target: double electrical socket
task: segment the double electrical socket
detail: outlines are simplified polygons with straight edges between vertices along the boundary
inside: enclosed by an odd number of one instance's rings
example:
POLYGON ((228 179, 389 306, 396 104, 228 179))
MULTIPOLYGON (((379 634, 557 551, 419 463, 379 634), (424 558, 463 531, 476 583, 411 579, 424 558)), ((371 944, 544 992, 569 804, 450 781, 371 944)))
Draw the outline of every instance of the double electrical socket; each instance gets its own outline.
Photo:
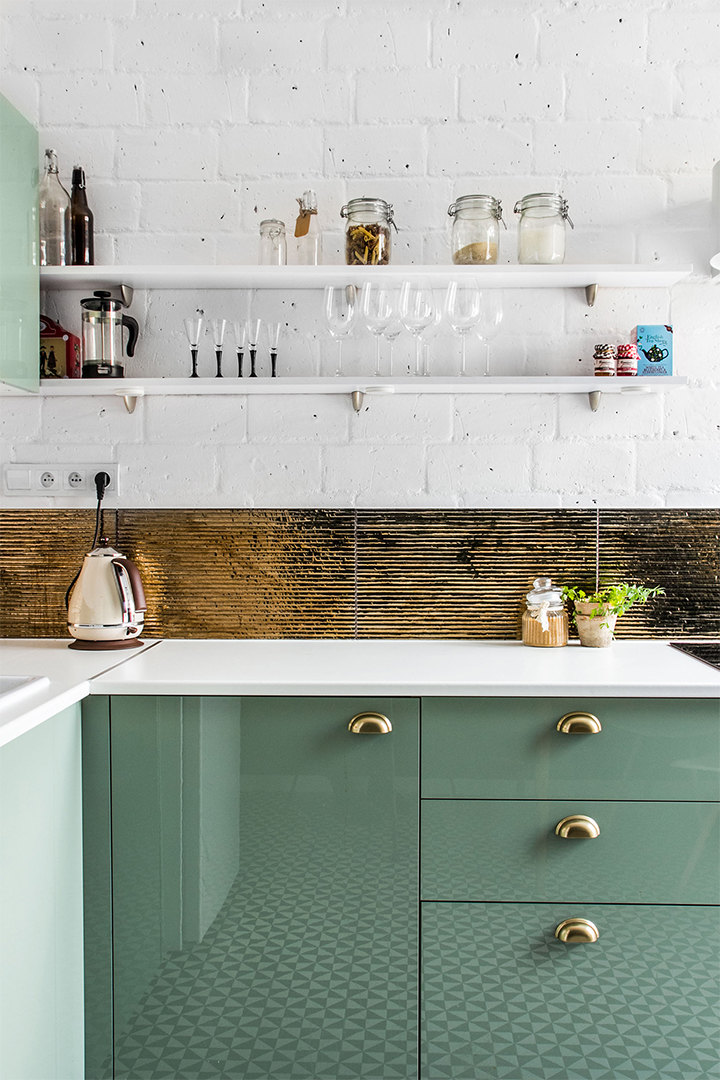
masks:
POLYGON ((28 464, 12 463, 3 465, 3 494, 7 496, 32 497, 39 495, 54 495, 62 497, 71 497, 96 498, 95 476, 100 472, 105 472, 111 479, 105 490, 106 495, 117 495, 118 475, 118 468, 116 464, 28 464))

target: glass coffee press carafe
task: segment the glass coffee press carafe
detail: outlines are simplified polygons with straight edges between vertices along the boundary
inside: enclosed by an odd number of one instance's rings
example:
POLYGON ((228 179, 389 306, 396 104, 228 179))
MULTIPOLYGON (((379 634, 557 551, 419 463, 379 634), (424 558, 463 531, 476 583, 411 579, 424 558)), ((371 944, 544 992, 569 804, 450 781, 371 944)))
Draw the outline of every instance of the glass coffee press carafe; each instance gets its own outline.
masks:
POLYGON ((135 319, 123 313, 123 300, 111 298, 111 292, 98 290, 92 297, 81 300, 82 314, 82 378, 124 378, 124 356, 133 357, 139 331, 138 323, 135 319), (128 328, 128 339, 125 354, 123 347, 123 329, 128 328))

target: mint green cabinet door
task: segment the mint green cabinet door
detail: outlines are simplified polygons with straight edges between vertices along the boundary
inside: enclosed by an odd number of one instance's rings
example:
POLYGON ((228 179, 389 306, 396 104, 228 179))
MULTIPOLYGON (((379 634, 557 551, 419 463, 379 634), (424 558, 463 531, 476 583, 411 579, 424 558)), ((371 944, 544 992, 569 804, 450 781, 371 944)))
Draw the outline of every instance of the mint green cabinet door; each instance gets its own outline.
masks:
POLYGON ((532 902, 565 902, 683 904, 720 904, 720 804, 689 802, 642 802, 606 801, 538 802, 530 800, 425 800, 421 807, 422 869, 422 895, 425 900, 532 902), (577 813, 592 818, 601 831, 597 838, 566 839, 555 834, 557 824, 577 813))
POLYGON ((38 173, 39 155, 37 130, 0 94, 0 381, 25 389, 37 390, 39 386, 39 272, 37 259, 38 247, 38 173))
POLYGON ((418 702, 399 699, 205 698, 113 698, 110 706, 115 994, 114 1077, 259 1078, 406 1080, 417 1077, 418 702), (352 735, 348 720, 365 710, 378 710, 391 719, 393 731, 385 735, 352 735))
POLYGON ((425 698, 422 704, 422 796, 427 798, 696 800, 709 802, 720 798, 720 700, 712 699, 572 698, 425 698), (589 735, 564 735, 555 729, 562 715, 579 710, 589 711, 601 719, 602 732, 589 735))
POLYGON ((0 748, 0 1077, 4 1080, 80 1080, 83 1076, 83 889, 81 795, 81 707, 75 704, 0 748))
POLYGON ((490 904, 422 904, 423 1007, 421 1080, 684 1080, 717 1080, 720 1076, 720 924, 717 907, 490 904), (555 938, 554 929, 562 920, 576 916, 592 920, 599 930, 599 939, 593 944, 564 944, 555 938))

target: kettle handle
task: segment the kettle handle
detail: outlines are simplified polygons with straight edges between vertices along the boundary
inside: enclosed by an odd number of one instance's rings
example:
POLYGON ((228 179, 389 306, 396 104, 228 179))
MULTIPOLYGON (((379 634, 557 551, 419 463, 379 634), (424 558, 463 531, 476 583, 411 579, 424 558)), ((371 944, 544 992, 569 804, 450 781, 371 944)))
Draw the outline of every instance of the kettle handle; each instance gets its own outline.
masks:
MULTIPOLYGON (((127 573, 129 577, 136 611, 146 611, 147 607, 143 586, 140 574, 136 565, 132 560, 125 558, 115 558, 111 561, 114 567, 123 568, 127 573)), ((119 580, 120 574, 119 568, 116 572, 119 580)))
POLYGON ((122 314, 122 326, 128 328, 129 332, 128 340, 125 354, 129 357, 133 357, 139 333, 139 326, 137 320, 130 316, 122 314))

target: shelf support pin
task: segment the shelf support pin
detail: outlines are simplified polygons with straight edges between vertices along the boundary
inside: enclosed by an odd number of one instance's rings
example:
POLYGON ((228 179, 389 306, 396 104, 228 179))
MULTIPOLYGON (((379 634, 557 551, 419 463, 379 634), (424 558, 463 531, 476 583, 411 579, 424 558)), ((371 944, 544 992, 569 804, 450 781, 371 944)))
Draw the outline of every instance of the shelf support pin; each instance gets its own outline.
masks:
POLYGON ((588 392, 588 398, 591 410, 591 411, 596 412, 598 411, 601 401, 602 391, 597 390, 588 392))
POLYGON ((352 405, 357 414, 360 412, 362 408, 364 399, 364 392, 360 390, 354 390, 351 394, 352 405))
POLYGON ((122 397, 126 409, 129 414, 134 413, 137 404, 138 398, 145 396, 145 389, 136 387, 119 390, 115 390, 115 396, 122 397))
POLYGON ((127 285, 121 284, 119 286, 123 303, 126 308, 130 307, 132 303, 134 294, 134 288, 127 285))
POLYGON ((598 286, 596 283, 585 286, 585 291, 586 299, 588 307, 593 307, 597 296, 598 286))

